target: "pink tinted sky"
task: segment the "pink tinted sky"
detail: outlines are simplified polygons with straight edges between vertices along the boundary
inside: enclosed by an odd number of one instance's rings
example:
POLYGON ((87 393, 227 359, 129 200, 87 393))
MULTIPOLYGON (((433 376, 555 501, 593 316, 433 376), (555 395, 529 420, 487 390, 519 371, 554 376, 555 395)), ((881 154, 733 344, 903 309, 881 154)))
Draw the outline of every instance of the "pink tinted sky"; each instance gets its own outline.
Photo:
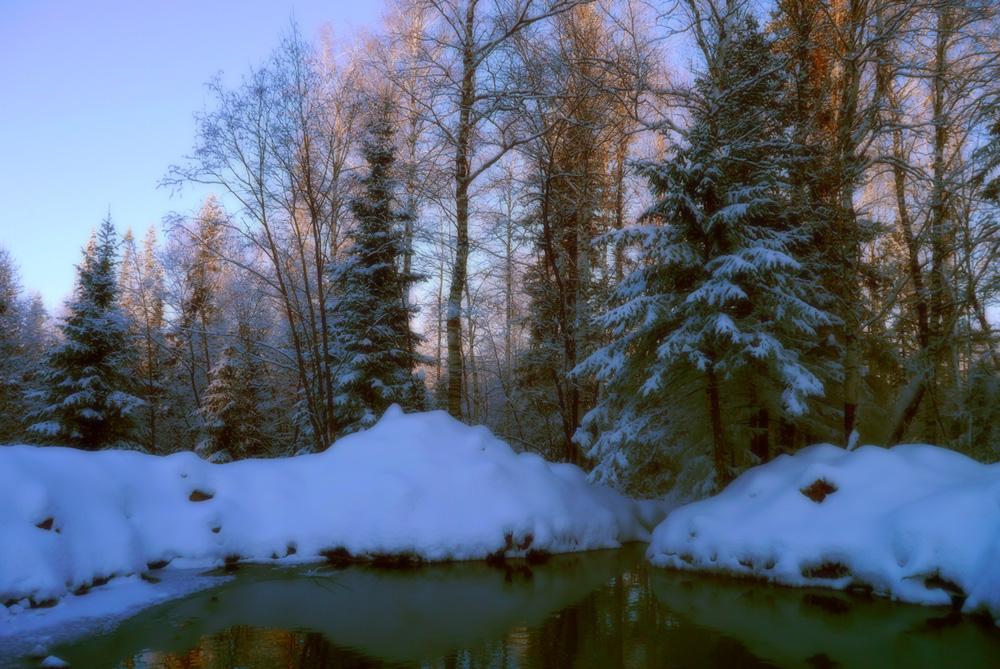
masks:
POLYGON ((294 17, 304 35, 311 40, 327 22, 338 36, 349 37, 355 29, 375 26, 382 7, 380 0, 0 0, 0 245, 6 247, 19 265, 24 288, 41 292, 50 310, 55 310, 72 289, 75 268, 90 232, 109 212, 120 233, 131 227, 139 239, 168 212, 195 209, 207 191, 187 189, 181 199, 156 186, 169 167, 192 149, 194 138, 193 114, 207 104, 204 83, 220 70, 231 83, 267 57, 294 17))

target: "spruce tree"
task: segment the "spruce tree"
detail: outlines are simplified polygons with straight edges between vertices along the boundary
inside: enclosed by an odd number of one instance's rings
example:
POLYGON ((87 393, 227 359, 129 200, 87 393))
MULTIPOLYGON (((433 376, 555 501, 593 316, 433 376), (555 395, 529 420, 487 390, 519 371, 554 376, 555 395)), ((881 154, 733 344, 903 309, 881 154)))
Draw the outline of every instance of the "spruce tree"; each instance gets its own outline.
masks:
POLYGON ((228 346, 223 349, 214 368, 199 413, 204 421, 204 438, 195 449, 204 458, 214 462, 222 462, 269 455, 269 443, 264 426, 264 416, 261 408, 266 391, 266 375, 256 343, 259 333, 253 333, 247 323, 240 323, 228 346))
POLYGON ((981 185, 981 197, 996 206, 1000 206, 1000 94, 996 100, 990 107, 990 111, 995 117, 988 123, 989 138, 987 142, 975 152, 975 157, 979 163, 979 171, 976 177, 976 182, 981 185))
POLYGON ((412 214, 396 208, 398 184, 394 177, 395 154, 391 99, 383 96, 372 104, 362 151, 369 171, 360 181, 361 194, 353 199, 350 206, 356 225, 349 235, 352 244, 341 261, 329 264, 328 273, 331 284, 331 297, 327 303, 333 348, 332 354, 338 363, 334 391, 336 433, 346 434, 372 425, 390 404, 397 403, 408 409, 421 409, 425 392, 423 384, 413 372, 421 358, 415 351, 420 338, 411 331, 409 320, 415 309, 409 305, 409 288, 419 278, 412 274, 404 274, 399 266, 404 254, 403 229, 412 214))
POLYGON ((18 279, 17 270, 7 250, 0 246, 0 443, 7 443, 16 440, 20 435, 25 404, 23 379, 22 374, 25 356, 22 334, 22 304, 20 298, 21 288, 18 279))
POLYGON ((734 466, 747 462, 733 441, 733 425, 747 405, 794 417, 807 412, 809 398, 823 395, 823 369, 801 354, 832 320, 821 308, 820 290, 796 251, 807 242, 808 231, 790 225, 782 156, 791 155, 780 111, 774 101, 780 98, 781 70, 766 39, 752 19, 729 4, 731 14, 715 18, 706 71, 697 79, 691 98, 697 103, 687 135, 666 160, 639 165, 657 201, 642 217, 638 225, 619 234, 640 253, 638 268, 617 287, 604 321, 616 340, 590 357, 579 369, 607 383, 603 402, 585 418, 580 438, 598 460, 598 477, 614 478, 630 468, 654 467, 647 450, 671 443, 695 452, 675 453, 677 459, 713 475, 717 489, 731 480, 734 466))
POLYGON ((41 377, 43 389, 38 393, 45 407, 31 416, 36 421, 28 430, 42 441, 92 450, 110 447, 134 447, 132 414, 143 403, 129 392, 131 384, 127 374, 132 353, 126 327, 118 305, 118 286, 116 276, 116 232, 108 218, 89 241, 78 271, 75 295, 66 305, 70 314, 60 326, 64 340, 49 356, 41 377))
POLYGON ((21 360, 19 376, 20 384, 20 395, 24 399, 23 412, 18 418, 21 428, 21 438, 25 438, 25 431, 30 424, 33 414, 42 408, 42 393, 37 392, 40 387, 42 371, 49 356, 58 343, 55 326, 51 322, 40 293, 35 292, 25 297, 22 302, 20 328, 21 350, 20 356, 21 360))

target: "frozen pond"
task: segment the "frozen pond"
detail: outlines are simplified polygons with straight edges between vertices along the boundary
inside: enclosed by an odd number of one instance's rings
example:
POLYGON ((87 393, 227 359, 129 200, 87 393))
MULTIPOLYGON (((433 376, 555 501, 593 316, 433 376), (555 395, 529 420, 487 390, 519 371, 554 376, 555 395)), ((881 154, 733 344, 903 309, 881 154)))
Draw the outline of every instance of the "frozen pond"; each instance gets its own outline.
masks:
MULTIPOLYGON (((623 549, 552 557, 543 564, 510 563, 499 566, 469 563, 391 569, 369 566, 296 568, 242 567, 235 579, 216 588, 150 609, 122 623, 114 632, 49 649, 74 667, 229 668, 364 666, 489 667, 542 666, 627 667, 700 666, 907 666, 995 666, 1000 654, 1000 631, 990 623, 952 614, 948 610, 923 608, 827 591, 785 589, 741 581, 696 576, 650 568, 643 559, 644 544, 623 549)), ((6 657, 0 648, 0 665, 34 667, 38 661, 6 657)))

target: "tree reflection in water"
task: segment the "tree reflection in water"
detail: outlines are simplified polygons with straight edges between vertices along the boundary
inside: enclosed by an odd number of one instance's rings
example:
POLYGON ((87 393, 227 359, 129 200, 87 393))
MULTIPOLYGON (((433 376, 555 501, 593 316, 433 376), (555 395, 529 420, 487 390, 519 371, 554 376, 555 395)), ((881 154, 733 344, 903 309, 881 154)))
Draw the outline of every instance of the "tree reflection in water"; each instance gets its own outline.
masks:
POLYGON ((648 569, 639 546, 621 550, 553 557, 545 565, 492 567, 482 564, 440 565, 401 570, 371 568, 279 570, 262 567, 246 568, 233 583, 148 611, 122 624, 115 633, 58 649, 56 653, 76 666, 147 667, 153 669, 298 668, 384 666, 492 668, 520 667, 859 666, 991 666, 1000 653, 1000 635, 994 627, 942 611, 824 592, 785 589, 753 583, 648 569))

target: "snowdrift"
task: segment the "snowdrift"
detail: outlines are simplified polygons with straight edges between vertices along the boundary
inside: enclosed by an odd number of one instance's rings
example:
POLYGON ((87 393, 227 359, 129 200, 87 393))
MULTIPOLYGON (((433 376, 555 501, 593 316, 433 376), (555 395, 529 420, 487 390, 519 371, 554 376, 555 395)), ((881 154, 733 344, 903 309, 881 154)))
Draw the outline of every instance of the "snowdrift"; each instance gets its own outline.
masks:
POLYGON ((619 546, 623 542, 650 538, 641 521, 650 517, 649 510, 609 489, 586 484, 583 471, 572 465, 548 463, 535 454, 517 454, 483 427, 467 427, 442 412, 406 415, 395 407, 372 429, 342 439, 325 453, 280 460, 252 460, 220 465, 207 463, 190 452, 161 457, 121 451, 84 452, 72 449, 23 446, 0 447, 0 604, 31 598, 17 605, 47 606, 68 593, 81 593, 111 577, 145 573, 173 562, 177 566, 218 565, 235 559, 305 561, 326 555, 336 559, 401 557, 434 561, 526 556, 532 552, 566 552, 619 546))
POLYGON ((868 445, 851 452, 829 445, 818 445, 747 471, 717 496, 676 509, 656 528, 646 556, 657 566, 691 570, 724 572, 790 585, 858 589, 924 605, 952 605, 966 612, 986 612, 1000 620, 1000 465, 982 465, 958 453, 926 445, 902 445, 888 450, 868 445))

